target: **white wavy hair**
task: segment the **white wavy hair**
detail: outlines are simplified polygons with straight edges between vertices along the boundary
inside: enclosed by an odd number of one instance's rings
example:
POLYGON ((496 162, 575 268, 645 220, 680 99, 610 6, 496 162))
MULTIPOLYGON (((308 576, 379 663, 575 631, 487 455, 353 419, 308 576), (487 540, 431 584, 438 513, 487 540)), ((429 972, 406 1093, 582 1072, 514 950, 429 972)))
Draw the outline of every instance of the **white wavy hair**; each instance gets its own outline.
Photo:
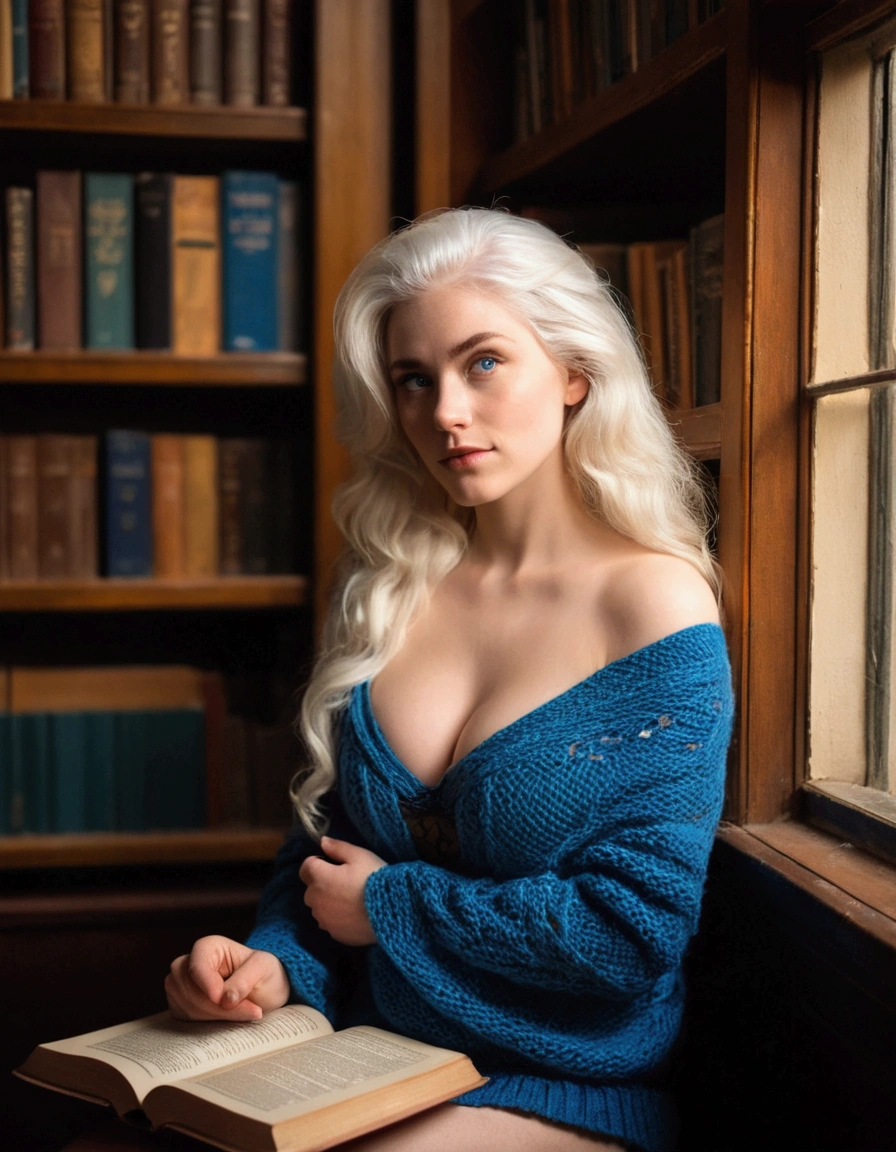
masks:
POLYGON ((475 512, 455 506, 423 466, 399 427, 385 353, 387 324, 393 307, 439 286, 457 285, 494 295, 528 325, 555 362, 584 374, 589 384, 587 395, 569 414, 563 436, 566 464, 585 508, 620 533, 654 550, 682 557, 696 565, 719 595, 719 573, 706 545, 707 502, 693 462, 678 445, 650 385, 638 341, 611 290, 587 258, 544 225, 497 209, 465 208, 429 213, 379 243, 361 260, 344 285, 335 306, 337 434, 355 461, 355 476, 336 491, 332 510, 347 543, 342 576, 327 618, 322 648, 304 695, 298 721, 310 763, 293 781, 292 797, 301 822, 315 836, 327 826, 318 802, 336 781, 336 722, 354 686, 375 676, 402 645, 410 621, 431 588, 460 561, 475 522, 475 512))

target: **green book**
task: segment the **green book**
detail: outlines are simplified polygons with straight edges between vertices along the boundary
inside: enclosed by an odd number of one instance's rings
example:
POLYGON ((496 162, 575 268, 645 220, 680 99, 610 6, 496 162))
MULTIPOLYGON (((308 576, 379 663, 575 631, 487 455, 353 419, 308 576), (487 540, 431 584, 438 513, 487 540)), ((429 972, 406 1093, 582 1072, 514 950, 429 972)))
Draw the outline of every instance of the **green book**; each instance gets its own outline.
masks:
POLYGON ((85 712, 86 779, 85 806, 85 831, 114 831, 117 825, 116 769, 115 762, 115 712, 85 712))
POLYGON ((133 176, 126 174, 86 173, 84 179, 85 258, 86 348, 131 349, 135 346, 133 201, 133 176))
POLYGON ((89 767, 88 724, 89 714, 82 712, 57 712, 48 714, 47 719, 50 740, 51 784, 49 791, 49 826, 53 832, 79 832, 87 830, 86 813, 86 799, 89 767))

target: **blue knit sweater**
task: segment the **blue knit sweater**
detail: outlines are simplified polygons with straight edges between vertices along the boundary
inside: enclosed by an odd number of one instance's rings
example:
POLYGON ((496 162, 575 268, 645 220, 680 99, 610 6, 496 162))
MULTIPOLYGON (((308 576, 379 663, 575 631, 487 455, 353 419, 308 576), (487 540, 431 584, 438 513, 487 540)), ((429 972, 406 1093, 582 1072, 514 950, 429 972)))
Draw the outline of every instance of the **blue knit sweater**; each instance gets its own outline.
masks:
POLYGON ((378 943, 365 950, 338 945, 310 919, 295 872, 302 858, 318 849, 300 834, 285 843, 248 944, 275 953, 287 968, 294 997, 321 1010, 338 1026, 365 1021, 469 1054, 489 1082, 458 1100, 460 1104, 514 1108, 609 1136, 650 1152, 665 1152, 674 1145, 674 1111, 661 1085, 663 1067, 679 1029, 682 1007, 681 959, 697 924, 707 862, 720 812, 733 705, 725 640, 717 625, 701 624, 682 630, 614 662, 485 740, 450 769, 435 789, 426 787, 395 756, 374 719, 366 684, 356 688, 343 718, 330 834, 368 846, 388 863, 368 879, 364 899, 378 943), (441 850, 442 864, 426 862, 441 850))

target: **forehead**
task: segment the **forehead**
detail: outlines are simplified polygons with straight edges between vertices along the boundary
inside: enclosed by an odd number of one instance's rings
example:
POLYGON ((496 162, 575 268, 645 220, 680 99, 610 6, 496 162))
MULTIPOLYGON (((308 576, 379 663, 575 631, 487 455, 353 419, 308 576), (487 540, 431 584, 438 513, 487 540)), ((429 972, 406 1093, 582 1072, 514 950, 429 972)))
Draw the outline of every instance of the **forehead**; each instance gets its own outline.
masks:
POLYGON ((454 286, 436 288, 397 305, 391 310, 386 329, 386 350, 390 358, 400 354, 405 355, 414 350, 435 350, 438 346, 452 347, 477 332, 488 331, 516 340, 533 335, 522 319, 497 295, 482 289, 454 286))

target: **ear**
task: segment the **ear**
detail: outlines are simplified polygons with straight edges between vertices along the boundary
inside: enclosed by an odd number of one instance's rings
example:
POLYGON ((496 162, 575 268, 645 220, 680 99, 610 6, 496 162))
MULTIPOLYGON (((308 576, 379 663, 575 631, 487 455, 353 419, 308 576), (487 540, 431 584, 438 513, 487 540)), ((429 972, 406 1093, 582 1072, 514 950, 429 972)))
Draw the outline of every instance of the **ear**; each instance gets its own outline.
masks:
POLYGON ((570 407, 580 402, 587 394, 589 385, 587 379, 583 373, 579 372, 568 371, 568 378, 565 399, 565 404, 570 407))

